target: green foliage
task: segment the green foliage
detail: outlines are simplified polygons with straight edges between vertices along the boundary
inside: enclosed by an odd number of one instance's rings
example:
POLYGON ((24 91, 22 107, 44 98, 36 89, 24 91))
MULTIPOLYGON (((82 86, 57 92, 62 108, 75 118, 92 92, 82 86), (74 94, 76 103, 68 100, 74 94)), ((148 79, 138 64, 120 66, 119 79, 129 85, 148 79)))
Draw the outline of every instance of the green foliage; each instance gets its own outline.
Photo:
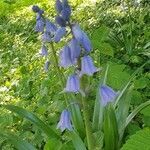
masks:
POLYGON ((144 129, 139 131, 135 134, 131 136, 129 140, 127 140, 126 145, 125 143, 121 149, 122 150, 132 150, 130 149, 135 150, 142 150, 140 149, 146 150, 150 149, 149 140, 150 142, 150 128, 146 128, 144 129))

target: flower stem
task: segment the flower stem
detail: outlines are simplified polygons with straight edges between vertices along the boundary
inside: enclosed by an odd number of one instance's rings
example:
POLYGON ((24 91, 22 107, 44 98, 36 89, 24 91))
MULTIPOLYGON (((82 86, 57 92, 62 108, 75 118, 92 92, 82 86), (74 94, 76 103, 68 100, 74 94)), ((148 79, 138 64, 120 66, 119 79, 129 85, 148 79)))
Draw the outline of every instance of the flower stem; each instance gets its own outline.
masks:
POLYGON ((89 110, 87 102, 87 99, 84 99, 86 98, 82 96, 83 113, 85 125, 86 133, 88 148, 89 150, 93 150, 94 148, 94 141, 92 133, 92 128, 90 123, 89 110))

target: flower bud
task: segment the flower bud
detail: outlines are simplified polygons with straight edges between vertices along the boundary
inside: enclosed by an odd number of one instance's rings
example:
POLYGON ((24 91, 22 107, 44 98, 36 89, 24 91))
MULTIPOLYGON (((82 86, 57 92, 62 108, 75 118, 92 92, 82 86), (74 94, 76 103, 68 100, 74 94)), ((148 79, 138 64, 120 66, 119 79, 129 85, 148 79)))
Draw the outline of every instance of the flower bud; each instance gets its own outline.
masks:
POLYGON ((36 32, 43 32, 44 30, 44 23, 45 25, 43 18, 39 18, 36 22, 35 29, 36 32))
POLYGON ((48 53, 47 49, 45 45, 42 45, 41 52, 40 50, 40 55, 45 56, 49 55, 48 54, 48 53))
POLYGON ((60 14, 63 8, 62 3, 60 0, 56 0, 55 8, 59 15, 59 12, 60 14))
POLYGON ((59 26, 64 27, 66 26, 66 22, 61 16, 57 16, 55 19, 56 22, 59 26))
POLYGON ((51 42, 52 41, 51 34, 47 32, 44 32, 42 36, 42 41, 45 42, 51 42))

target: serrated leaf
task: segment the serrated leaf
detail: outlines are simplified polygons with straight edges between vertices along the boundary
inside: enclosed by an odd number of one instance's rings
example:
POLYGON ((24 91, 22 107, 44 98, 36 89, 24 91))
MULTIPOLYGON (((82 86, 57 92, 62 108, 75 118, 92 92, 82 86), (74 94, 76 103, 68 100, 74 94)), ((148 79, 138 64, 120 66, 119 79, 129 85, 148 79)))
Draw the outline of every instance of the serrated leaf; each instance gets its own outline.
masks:
POLYGON ((127 140, 127 141, 123 146, 121 149, 122 150, 149 150, 150 148, 150 143, 149 145, 150 141, 150 128, 146 128, 144 129, 139 131, 135 134, 131 136, 129 140, 127 140))

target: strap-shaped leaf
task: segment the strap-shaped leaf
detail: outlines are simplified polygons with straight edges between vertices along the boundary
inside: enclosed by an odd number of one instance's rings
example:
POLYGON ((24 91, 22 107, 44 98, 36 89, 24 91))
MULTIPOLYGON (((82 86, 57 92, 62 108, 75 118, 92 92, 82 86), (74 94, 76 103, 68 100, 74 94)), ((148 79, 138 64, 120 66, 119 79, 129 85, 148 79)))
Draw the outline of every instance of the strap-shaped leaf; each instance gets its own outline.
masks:
POLYGON ((137 114, 138 113, 143 109, 148 106, 150 105, 150 100, 148 101, 147 101, 144 103, 143 103, 133 110, 129 116, 128 116, 126 120, 125 127, 126 127, 137 114))
POLYGON ((75 132, 73 131, 74 132, 70 132, 70 136, 72 140, 74 146, 76 150, 86 150, 86 147, 79 135, 75 132))
POLYGON ((103 145, 105 145, 104 149, 107 150, 118 150, 118 139, 119 141, 118 131, 117 122, 114 108, 113 107, 111 104, 112 103, 108 104, 105 108, 104 113, 104 122, 103 126, 104 132, 104 138, 105 144, 103 145))
POLYGON ((26 110, 17 106, 11 105, 3 105, 3 107, 13 112, 18 114, 20 116, 24 118, 25 118, 30 121, 42 130, 49 138, 59 138, 59 136, 47 125, 35 115, 33 113, 29 112, 26 110))
POLYGON ((0 133, 0 136, 5 137, 3 138, 7 138, 5 139, 10 143, 14 145, 17 150, 36 150, 36 148, 31 144, 26 141, 21 139, 14 135, 10 134, 6 134, 0 133))
POLYGON ((139 131, 135 134, 131 136, 123 146, 121 149, 122 150, 149 150, 150 148, 150 128, 146 128, 144 129, 139 131))

